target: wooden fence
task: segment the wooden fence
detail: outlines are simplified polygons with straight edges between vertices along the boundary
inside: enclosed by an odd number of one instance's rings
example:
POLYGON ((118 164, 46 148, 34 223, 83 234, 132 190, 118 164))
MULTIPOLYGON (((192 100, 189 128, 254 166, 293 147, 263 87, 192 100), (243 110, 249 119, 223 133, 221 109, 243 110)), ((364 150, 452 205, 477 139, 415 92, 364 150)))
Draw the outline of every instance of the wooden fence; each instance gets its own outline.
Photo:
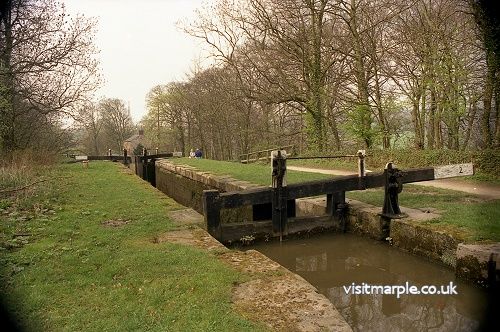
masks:
POLYGON ((294 149, 294 145, 287 145, 289 146, 284 146, 279 148, 275 148, 256 151, 243 154, 239 155, 239 159, 241 163, 250 163, 260 161, 270 161, 270 153, 275 150, 292 150, 294 149))

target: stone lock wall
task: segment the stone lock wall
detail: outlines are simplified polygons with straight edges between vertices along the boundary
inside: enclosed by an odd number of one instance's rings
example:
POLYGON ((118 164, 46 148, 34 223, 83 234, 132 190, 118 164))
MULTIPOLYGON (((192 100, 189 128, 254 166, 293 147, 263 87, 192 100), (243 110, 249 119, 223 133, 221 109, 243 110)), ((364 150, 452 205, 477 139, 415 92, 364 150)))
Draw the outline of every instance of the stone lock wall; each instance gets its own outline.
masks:
MULTIPOLYGON (((203 215, 202 198, 203 190, 215 189, 224 192, 239 191, 260 186, 251 183, 246 181, 240 181, 228 176, 219 175, 215 175, 209 172, 201 171, 191 166, 183 165, 177 165, 166 159, 160 159, 155 162, 156 176, 156 187, 163 192, 181 204, 192 208, 203 215)), ((243 206, 243 207, 232 209, 223 209, 221 212, 221 223, 250 222, 253 220, 253 215, 252 206, 243 206)))

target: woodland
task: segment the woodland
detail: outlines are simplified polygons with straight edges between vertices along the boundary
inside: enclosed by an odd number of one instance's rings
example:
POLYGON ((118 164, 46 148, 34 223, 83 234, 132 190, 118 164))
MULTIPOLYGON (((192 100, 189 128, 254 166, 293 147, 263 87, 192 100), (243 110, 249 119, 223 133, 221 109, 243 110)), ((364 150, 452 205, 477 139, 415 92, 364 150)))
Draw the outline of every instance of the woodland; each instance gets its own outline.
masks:
POLYGON ((191 147, 201 147, 214 159, 235 159, 237 154, 273 146, 295 144, 300 153, 322 153, 363 147, 370 149, 388 149, 392 148, 464 150, 498 148, 500 141, 499 21, 486 1, 434 0, 396 1, 392 0, 287 0, 283 1, 249 0, 220 0, 213 6, 199 10, 197 19, 191 22, 181 22, 180 26, 188 34, 205 41, 214 65, 194 71, 188 80, 153 87, 148 95, 148 114, 143 122, 152 140, 158 142, 175 142, 173 147, 184 152, 191 147))

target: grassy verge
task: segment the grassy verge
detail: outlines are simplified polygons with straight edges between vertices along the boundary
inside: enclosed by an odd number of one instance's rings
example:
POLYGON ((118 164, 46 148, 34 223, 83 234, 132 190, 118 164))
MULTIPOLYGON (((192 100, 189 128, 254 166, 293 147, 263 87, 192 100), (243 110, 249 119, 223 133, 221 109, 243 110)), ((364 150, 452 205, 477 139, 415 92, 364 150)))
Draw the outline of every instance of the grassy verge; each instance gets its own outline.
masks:
MULTIPOLYGON (((346 170, 350 171, 357 172, 357 159, 350 158, 352 159, 315 159, 295 160, 291 160, 287 161, 287 164, 293 166, 300 166, 313 168, 326 169, 331 169, 346 170)), ((366 168, 370 169, 369 167, 366 168)))
POLYGON ((181 208, 177 204, 116 164, 105 162, 92 162, 88 170, 77 164, 60 166, 53 173, 54 178, 30 198, 22 202, 3 199, 0 208, 0 276, 1 284, 0 293, 5 305, 15 316, 22 328, 29 330, 83 330, 87 331, 158 330, 208 331, 213 330, 257 330, 262 329, 234 313, 231 306, 231 289, 234 284, 244 281, 247 277, 231 269, 213 256, 191 247, 166 243, 152 243, 158 233, 177 228, 166 216, 167 211, 181 208), (118 222, 121 227, 111 227, 104 224, 118 222))
MULTIPOLYGON (((253 183, 263 185, 271 185, 271 169, 270 165, 260 164, 243 164, 235 162, 229 162, 204 159, 175 158, 170 161, 179 164, 183 164, 193 166, 200 170, 207 171, 220 175, 228 175, 240 180, 244 180, 253 183)), ((287 183, 294 183, 320 179, 332 178, 333 176, 321 174, 301 172, 287 170, 287 183)))
MULTIPOLYGON (((467 241, 500 241, 500 211, 498 207, 499 201, 491 201, 485 202, 478 200, 475 196, 455 191, 410 185, 405 185, 405 189, 400 196, 400 204, 405 207, 416 208, 433 208, 443 213, 441 218, 425 223, 426 226, 451 233, 467 241)), ((202 159, 194 159, 182 158, 180 159, 172 159, 175 163, 191 165, 201 170, 209 171, 219 174, 230 175, 238 179, 260 184, 269 184, 270 165, 251 164, 247 165, 243 164, 202 159)), ((383 206, 383 189, 378 189, 363 191, 355 191, 347 193, 347 197, 378 206, 383 206)), ((328 175, 303 172, 295 172, 288 170, 287 175, 289 183, 328 178, 328 175)), ((328 160, 318 160, 318 162, 310 164, 320 167, 328 163, 328 160)), ((288 165, 305 165, 296 160, 291 160, 288 165)))
MULTIPOLYGON (((405 185, 403 191, 399 196, 399 201, 400 205, 411 208, 432 208, 438 210, 442 217, 428 222, 420 223, 432 228, 450 233, 468 242, 479 241, 500 241, 500 212, 498 200, 488 201, 480 201, 475 196, 454 191, 428 187, 424 188, 413 185, 405 185)), ((383 189, 372 189, 365 191, 354 191, 346 194, 347 197, 378 206, 383 206, 384 194, 383 189)))

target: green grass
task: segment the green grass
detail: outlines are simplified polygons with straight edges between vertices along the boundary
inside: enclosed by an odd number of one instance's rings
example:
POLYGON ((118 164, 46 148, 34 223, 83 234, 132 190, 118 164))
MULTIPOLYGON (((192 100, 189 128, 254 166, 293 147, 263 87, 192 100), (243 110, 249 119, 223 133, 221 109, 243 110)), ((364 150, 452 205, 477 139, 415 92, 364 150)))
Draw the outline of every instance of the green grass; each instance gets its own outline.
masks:
MULTIPOLYGON (((358 168, 357 163, 357 158, 350 158, 346 159, 316 159, 294 160, 290 160, 286 162, 290 165, 307 167, 316 168, 346 170, 350 171, 357 172, 358 168)), ((366 167, 371 170, 369 166, 366 167)))
MULTIPOLYGON (((261 164, 243 164, 235 162, 217 161, 216 160, 204 159, 175 158, 170 160, 177 164, 183 164, 193 166, 200 170, 211 172, 218 175, 228 175, 240 180, 248 181, 255 184, 258 184, 267 186, 271 184, 271 168, 269 164, 265 165, 261 164)), ((332 178, 334 176, 321 174, 302 172, 287 170, 287 183, 295 183, 313 180, 332 178)))
MULTIPOLYGON (((411 185, 405 185, 403 191, 399 196, 399 202, 401 206, 412 208, 433 208, 442 212, 442 216, 438 219, 423 223, 426 226, 445 231, 457 236, 468 242, 479 241, 500 241, 500 200, 480 201, 475 196, 455 191, 411 185)), ((383 189, 373 189, 365 191, 355 191, 345 194, 349 198, 359 200, 377 206, 383 206, 384 194, 383 189)))
POLYGON ((139 330, 173 331, 248 330, 261 330, 263 326, 256 326, 235 313, 231 306, 231 290, 233 285, 245 281, 248 277, 235 271, 211 255, 192 247, 151 241, 160 233, 177 228, 166 216, 167 211, 182 207, 135 176, 125 172, 121 165, 108 162, 92 162, 89 169, 83 169, 80 164, 60 165, 53 173, 54 178, 32 197, 25 202, 5 201, 0 206, 0 296, 25 330, 110 331, 139 330), (102 222, 112 219, 128 220, 128 224, 118 227, 103 227, 102 222))

